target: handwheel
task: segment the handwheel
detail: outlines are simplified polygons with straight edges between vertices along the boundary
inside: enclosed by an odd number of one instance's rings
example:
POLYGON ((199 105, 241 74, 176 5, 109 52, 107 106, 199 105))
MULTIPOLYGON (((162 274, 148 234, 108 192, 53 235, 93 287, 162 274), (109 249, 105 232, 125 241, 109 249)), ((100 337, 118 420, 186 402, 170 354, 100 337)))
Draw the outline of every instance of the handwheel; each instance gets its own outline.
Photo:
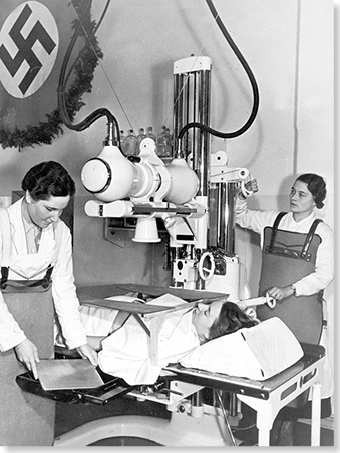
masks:
POLYGON ((200 277, 202 280, 206 281, 212 278, 214 274, 215 270, 215 260, 213 254, 210 252, 206 252, 202 254, 202 255, 198 265, 198 269, 200 277))
POLYGON ((275 308, 276 304, 276 299, 271 296, 267 293, 266 294, 266 301, 267 305, 271 308, 275 308))

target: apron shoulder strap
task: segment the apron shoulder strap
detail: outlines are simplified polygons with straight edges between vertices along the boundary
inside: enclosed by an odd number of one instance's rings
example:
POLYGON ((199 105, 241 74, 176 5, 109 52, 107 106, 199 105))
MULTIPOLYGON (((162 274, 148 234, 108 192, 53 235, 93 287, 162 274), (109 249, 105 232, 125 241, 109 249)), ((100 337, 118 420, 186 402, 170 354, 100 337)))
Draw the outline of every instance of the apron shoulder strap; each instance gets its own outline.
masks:
POLYGON ((272 228, 272 232, 270 242, 268 248, 267 246, 267 250, 269 253, 271 252, 274 245, 275 239, 279 224, 281 220, 286 214, 286 212, 280 212, 277 216, 275 220, 272 228))
POLYGON ((2 257, 9 257, 11 253, 11 227, 10 222, 9 215, 7 210, 3 208, 0 208, 0 232, 2 239, 2 252, 1 250, 2 257))
POLYGON ((317 227, 323 220, 321 219, 315 219, 306 237, 306 238, 301 254, 301 258, 305 259, 308 253, 308 251, 315 233, 315 231, 317 227))

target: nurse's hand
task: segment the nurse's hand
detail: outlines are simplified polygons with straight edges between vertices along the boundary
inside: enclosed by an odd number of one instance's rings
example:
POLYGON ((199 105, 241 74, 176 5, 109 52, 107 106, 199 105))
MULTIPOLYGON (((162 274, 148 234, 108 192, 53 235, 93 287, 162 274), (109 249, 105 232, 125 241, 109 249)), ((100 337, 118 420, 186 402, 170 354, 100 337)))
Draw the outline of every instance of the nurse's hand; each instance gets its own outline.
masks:
MULTIPOLYGON (((249 192, 250 194, 255 193, 259 191, 258 183, 256 179, 253 179, 244 184, 244 187, 245 191, 249 192)), ((239 198, 245 200, 247 197, 247 195, 243 193, 242 189, 239 193, 239 198)))
POLYGON ((98 355, 96 351, 90 346, 87 343, 76 348, 81 357, 84 358, 88 359, 93 366, 97 366, 98 364, 98 355))
POLYGON ((268 290, 267 294, 277 300, 281 300, 290 296, 293 294, 293 291, 290 286, 286 286, 288 287, 278 288, 280 287, 274 287, 268 290))
POLYGON ((247 190, 255 193, 259 191, 258 183, 256 179, 252 179, 252 180, 247 182, 245 185, 245 186, 247 190))
POLYGON ((28 370, 32 372, 35 379, 38 379, 38 375, 36 363, 39 362, 38 352, 36 347, 30 340, 26 338, 26 339, 14 347, 18 360, 24 364, 28 370))

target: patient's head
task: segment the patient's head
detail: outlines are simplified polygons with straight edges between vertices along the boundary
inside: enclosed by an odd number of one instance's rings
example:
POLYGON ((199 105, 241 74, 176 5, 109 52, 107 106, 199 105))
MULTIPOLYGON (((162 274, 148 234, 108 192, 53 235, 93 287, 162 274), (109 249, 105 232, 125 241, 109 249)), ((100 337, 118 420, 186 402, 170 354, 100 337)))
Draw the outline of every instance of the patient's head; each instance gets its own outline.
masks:
POLYGON ((217 301, 210 304, 201 303, 194 309, 192 321, 196 328, 201 344, 227 334, 233 333, 242 328, 247 328, 255 326, 258 322, 249 316, 236 304, 232 302, 217 301))

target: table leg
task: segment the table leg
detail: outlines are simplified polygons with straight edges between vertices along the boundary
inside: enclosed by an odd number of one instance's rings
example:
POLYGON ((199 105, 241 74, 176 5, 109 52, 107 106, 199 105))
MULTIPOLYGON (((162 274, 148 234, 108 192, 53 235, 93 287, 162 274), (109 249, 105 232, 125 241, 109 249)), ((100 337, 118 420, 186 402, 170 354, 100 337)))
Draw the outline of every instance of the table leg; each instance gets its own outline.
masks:
POLYGON ((270 429, 266 429, 262 428, 263 429, 259 429, 258 436, 258 446, 262 447, 263 446, 270 446, 270 429))
POLYGON ((320 446, 321 422, 321 391, 322 385, 317 381, 312 387, 312 416, 311 439, 311 446, 320 446))
POLYGON ((156 317, 151 317, 150 322, 150 360, 152 365, 157 365, 158 359, 158 335, 165 318, 164 316, 154 316, 156 317))

